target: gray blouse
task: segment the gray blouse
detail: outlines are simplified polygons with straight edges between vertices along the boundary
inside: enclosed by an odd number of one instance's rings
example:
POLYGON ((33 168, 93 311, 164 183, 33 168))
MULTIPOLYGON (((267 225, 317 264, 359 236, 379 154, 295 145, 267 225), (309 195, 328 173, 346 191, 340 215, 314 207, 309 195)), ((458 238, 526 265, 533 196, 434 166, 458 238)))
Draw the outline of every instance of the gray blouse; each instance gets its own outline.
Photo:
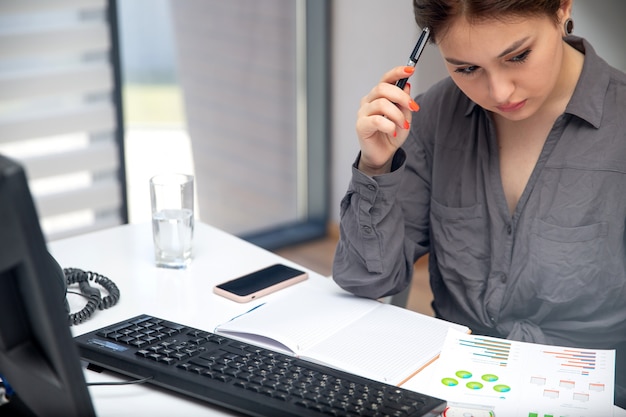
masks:
POLYGON ((353 166, 353 177, 341 205, 341 235, 334 262, 333 277, 339 285, 358 295, 375 298, 399 292, 410 283, 413 264, 422 254, 430 253, 430 277, 434 298, 433 307, 439 317, 469 326, 473 332, 524 341, 608 349, 626 342, 626 76, 600 59, 586 41, 572 37, 567 41, 585 54, 584 67, 577 86, 564 114, 556 120, 513 215, 508 208, 500 178, 498 148, 491 114, 469 100, 448 77, 416 99, 422 109, 414 114, 410 135, 396 155, 390 174, 368 177, 353 166))

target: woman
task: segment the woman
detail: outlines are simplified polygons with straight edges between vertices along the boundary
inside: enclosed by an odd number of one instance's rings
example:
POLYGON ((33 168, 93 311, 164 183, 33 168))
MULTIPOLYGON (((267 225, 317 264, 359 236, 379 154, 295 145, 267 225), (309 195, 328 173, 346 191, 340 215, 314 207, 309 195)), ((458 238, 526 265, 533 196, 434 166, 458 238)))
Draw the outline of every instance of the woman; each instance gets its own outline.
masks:
POLYGON ((341 206, 341 238, 337 248, 333 274, 339 285, 358 295, 375 298, 401 292, 410 282, 414 262, 427 252, 436 316, 469 326, 474 333, 544 344, 617 349, 617 404, 625 406, 626 335, 626 75, 608 66, 585 40, 572 36, 571 0, 414 0, 415 19, 419 27, 429 27, 450 75, 414 101, 410 95, 410 85, 401 90, 394 83, 412 73, 409 67, 393 67, 362 100, 356 124, 361 151, 353 167, 353 178, 341 206))

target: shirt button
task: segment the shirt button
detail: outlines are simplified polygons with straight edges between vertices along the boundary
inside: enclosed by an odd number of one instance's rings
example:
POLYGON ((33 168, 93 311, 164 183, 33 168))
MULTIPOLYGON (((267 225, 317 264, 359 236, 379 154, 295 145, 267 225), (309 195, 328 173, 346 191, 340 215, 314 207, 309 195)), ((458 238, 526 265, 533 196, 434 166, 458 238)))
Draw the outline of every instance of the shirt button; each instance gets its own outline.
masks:
POLYGON ((500 279, 502 283, 506 283, 507 279, 507 275, 505 274, 501 274, 500 279))
POLYGON ((496 320, 493 316, 489 318, 492 324, 495 324, 496 322, 496 320))
POLYGON ((369 226, 363 226, 362 229, 365 234, 370 234, 372 231, 371 227, 369 226))
POLYGON ((508 224, 507 227, 507 234, 511 235, 510 234, 512 233, 512 228, 511 224, 508 224))
POLYGON ((370 184, 368 185, 367 186, 368 190, 373 191, 377 190, 376 189, 376 187, 374 185, 370 184))

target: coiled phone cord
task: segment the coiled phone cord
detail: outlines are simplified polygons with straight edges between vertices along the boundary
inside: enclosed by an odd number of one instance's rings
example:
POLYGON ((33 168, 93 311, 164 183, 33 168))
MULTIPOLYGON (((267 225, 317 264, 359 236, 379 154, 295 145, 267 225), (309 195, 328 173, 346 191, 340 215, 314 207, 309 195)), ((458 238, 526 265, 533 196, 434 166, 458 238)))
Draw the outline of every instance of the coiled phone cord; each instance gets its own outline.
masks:
POLYGON ((120 291, 114 282, 105 276, 89 271, 85 271, 75 268, 65 268, 63 271, 66 278, 67 287, 78 283, 81 292, 87 299, 87 303, 84 308, 77 312, 69 314, 69 319, 70 325, 76 325, 81 323, 90 318, 97 308, 101 310, 107 309, 115 305, 118 301, 120 297, 120 291), (107 291, 108 295, 102 298, 99 289, 90 285, 90 281, 99 285, 107 291))

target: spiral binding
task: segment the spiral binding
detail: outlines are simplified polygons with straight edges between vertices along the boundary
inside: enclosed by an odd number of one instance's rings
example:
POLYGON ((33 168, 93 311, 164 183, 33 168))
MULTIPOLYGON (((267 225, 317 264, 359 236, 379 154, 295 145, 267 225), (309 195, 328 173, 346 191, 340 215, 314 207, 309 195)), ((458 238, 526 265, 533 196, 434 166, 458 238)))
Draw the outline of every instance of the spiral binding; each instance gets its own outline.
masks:
POLYGON ((77 283, 82 294, 87 297, 87 303, 84 308, 77 312, 69 314, 69 319, 70 325, 76 325, 85 321, 91 317, 96 309, 102 310, 107 309, 115 305, 118 301, 120 297, 120 291, 114 282, 105 276, 89 271, 85 271, 75 268, 64 268, 63 271, 66 278, 66 283, 68 287, 77 283), (102 287, 109 295, 102 297, 99 289, 90 285, 90 280, 102 287))

